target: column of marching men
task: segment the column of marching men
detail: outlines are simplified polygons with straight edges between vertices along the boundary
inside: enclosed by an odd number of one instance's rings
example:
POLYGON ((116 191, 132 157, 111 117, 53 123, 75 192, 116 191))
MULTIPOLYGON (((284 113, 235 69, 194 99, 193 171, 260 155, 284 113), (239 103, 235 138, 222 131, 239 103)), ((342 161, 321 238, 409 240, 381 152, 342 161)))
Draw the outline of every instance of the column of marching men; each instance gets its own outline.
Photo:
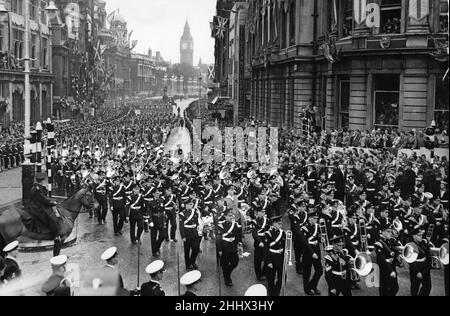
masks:
MULTIPOLYGON (((280 133, 280 164, 276 170, 249 163, 210 163, 176 160, 164 152, 163 144, 169 129, 178 122, 172 114, 145 114, 141 117, 126 116, 101 128, 89 128, 80 135, 71 131, 57 135, 61 147, 53 153, 58 162, 53 168, 57 186, 71 195, 87 178, 95 183, 95 196, 101 207, 95 215, 100 225, 105 225, 108 211, 112 212, 114 233, 119 239, 124 233, 124 223, 128 223, 131 244, 141 244, 142 234, 150 232, 153 265, 147 267, 153 284, 141 287, 141 295, 163 294, 159 284, 164 268, 160 246, 165 242, 177 242, 178 231, 184 246, 185 269, 191 272, 185 281, 193 292, 201 275, 197 260, 203 240, 214 238, 216 242, 217 258, 225 285, 233 287, 233 272, 237 267, 245 249, 253 253, 255 281, 267 283, 269 296, 279 296, 288 281, 286 271, 289 261, 295 262, 295 271, 302 276, 305 295, 321 295, 318 282, 325 276, 329 295, 350 295, 361 288, 361 280, 372 273, 378 273, 380 295, 396 295, 398 291, 398 268, 410 269, 411 295, 429 296, 432 288, 430 270, 441 266, 444 270, 447 294, 448 289, 448 164, 444 158, 436 157, 431 162, 422 157, 400 156, 388 148, 372 151, 345 150, 337 153, 289 133, 280 133)), ((118 250, 113 248, 103 257, 113 262, 118 250)))

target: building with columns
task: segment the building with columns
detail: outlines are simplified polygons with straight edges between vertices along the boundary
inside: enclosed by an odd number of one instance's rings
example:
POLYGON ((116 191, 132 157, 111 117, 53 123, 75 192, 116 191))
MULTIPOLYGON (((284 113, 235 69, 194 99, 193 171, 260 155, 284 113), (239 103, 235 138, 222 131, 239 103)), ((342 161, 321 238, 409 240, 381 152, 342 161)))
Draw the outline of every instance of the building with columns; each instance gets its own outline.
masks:
MULTIPOLYGON (((12 121, 19 121, 24 119, 24 76, 24 59, 25 2, 21 0, 5 0, 5 7, 8 12, 0 13, 0 121, 1 125, 7 125, 12 121)), ((30 64, 31 72, 30 76, 31 92, 31 122, 34 123, 48 117, 52 111, 53 80, 52 67, 52 40, 51 31, 47 23, 47 16, 44 9, 47 5, 45 1, 35 0, 29 0, 30 24, 30 64)))
POLYGON ((448 19, 448 2, 423 0, 370 0, 380 12, 375 16, 360 7, 368 1, 356 0, 335 1, 323 0, 248 0, 247 29, 248 37, 246 41, 248 60, 251 64, 251 115, 273 126, 292 128, 301 128, 300 114, 307 109, 315 113, 317 125, 323 128, 369 129, 390 127, 407 130, 429 126, 434 119, 438 126, 448 130, 448 76, 444 79, 448 66, 448 19), (353 11, 355 7, 362 10, 353 11))

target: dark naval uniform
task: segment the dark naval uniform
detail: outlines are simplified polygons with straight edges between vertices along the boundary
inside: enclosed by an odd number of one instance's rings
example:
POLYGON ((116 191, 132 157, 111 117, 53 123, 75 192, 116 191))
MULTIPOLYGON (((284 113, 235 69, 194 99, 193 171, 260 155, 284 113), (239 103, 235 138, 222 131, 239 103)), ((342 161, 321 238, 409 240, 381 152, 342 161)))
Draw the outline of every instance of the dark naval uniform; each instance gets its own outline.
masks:
POLYGON ((340 296, 341 294, 344 296, 352 296, 350 275, 349 271, 350 267, 349 257, 342 252, 335 252, 334 250, 329 252, 325 256, 325 277, 328 285, 329 291, 329 296, 340 296), (334 293, 332 292, 334 289, 334 293))
POLYGON ((399 288, 398 281, 398 277, 396 269, 396 263, 397 255, 395 247, 397 246, 396 241, 390 241, 380 237, 380 240, 375 243, 375 249, 377 256, 377 263, 379 267, 380 271, 380 286, 379 290, 380 296, 395 296, 398 292, 399 288), (395 277, 390 276, 395 271, 395 277))
POLYGON ((115 234, 121 234, 123 227, 126 215, 125 209, 126 205, 125 187, 121 184, 112 188, 112 194, 110 195, 111 203, 113 210, 112 212, 113 216, 113 225, 115 234))
POLYGON ((108 210, 108 201, 109 187, 109 183, 105 178, 100 184, 95 187, 95 197, 98 202, 100 206, 100 207, 97 211, 97 215, 98 223, 102 225, 102 222, 106 222, 106 218, 108 210))
POLYGON ((146 217, 147 213, 143 196, 140 193, 131 197, 130 210, 130 238, 132 243, 139 242, 144 229, 143 225, 144 221, 144 217, 146 217), (137 227, 137 236, 136 233, 136 225, 137 227))
POLYGON ((283 280, 283 273, 284 259, 286 239, 286 234, 283 230, 279 230, 272 228, 266 234, 267 238, 266 261, 267 265, 271 264, 272 268, 267 268, 268 274, 268 286, 269 296, 279 296, 283 280))
POLYGON ((222 252, 222 255, 220 259, 224 278, 226 285, 231 286, 232 282, 231 275, 234 269, 238 266, 239 262, 238 249, 238 245, 242 240, 242 227, 237 222, 233 222, 225 221, 219 229, 219 233, 217 241, 217 248, 218 252, 222 252))
POLYGON ((157 282, 152 280, 148 282, 143 284, 141 287, 141 296, 165 296, 165 292, 162 289, 159 282, 157 282))
POLYGON ((43 286, 42 290, 46 296, 71 296, 71 288, 67 286, 64 278, 60 276, 54 275, 52 275, 46 282, 43 286))
POLYGON ((430 250, 431 246, 425 238, 418 246, 418 256, 417 260, 413 263, 408 265, 410 269, 411 291, 411 296, 429 296, 432 288, 431 277, 431 252, 430 250), (421 278, 418 277, 419 272, 421 274, 421 278))
POLYGON ((200 240, 198 228, 199 226, 199 212, 194 209, 190 210, 184 210, 180 215, 180 233, 183 240, 185 240, 184 245, 185 264, 187 269, 194 268, 196 267, 196 260, 199 253, 200 247, 200 240))
POLYGON ((266 239, 266 234, 270 228, 271 223, 268 217, 265 216, 261 218, 258 217, 252 221, 253 225, 252 234, 254 241, 254 267, 256 276, 259 281, 263 277, 266 265, 265 262, 263 266, 265 253, 266 239))

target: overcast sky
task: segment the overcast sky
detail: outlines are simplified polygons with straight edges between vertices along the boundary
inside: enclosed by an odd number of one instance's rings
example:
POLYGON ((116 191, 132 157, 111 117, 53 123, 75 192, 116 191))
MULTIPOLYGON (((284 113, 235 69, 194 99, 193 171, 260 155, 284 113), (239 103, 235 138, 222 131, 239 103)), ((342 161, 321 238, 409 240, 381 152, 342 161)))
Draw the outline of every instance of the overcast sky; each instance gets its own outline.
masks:
POLYGON ((134 30, 132 37, 133 40, 138 40, 138 44, 134 51, 138 53, 145 53, 150 47, 155 55, 155 51, 160 51, 165 60, 170 60, 174 63, 178 63, 180 59, 179 46, 180 39, 183 33, 185 23, 187 18, 191 27, 191 32, 194 39, 194 64, 197 65, 200 57, 204 63, 214 63, 214 39, 210 38, 211 33, 209 23, 215 14, 216 0, 106 0, 108 14, 119 8, 120 12, 127 21, 129 30, 134 30))

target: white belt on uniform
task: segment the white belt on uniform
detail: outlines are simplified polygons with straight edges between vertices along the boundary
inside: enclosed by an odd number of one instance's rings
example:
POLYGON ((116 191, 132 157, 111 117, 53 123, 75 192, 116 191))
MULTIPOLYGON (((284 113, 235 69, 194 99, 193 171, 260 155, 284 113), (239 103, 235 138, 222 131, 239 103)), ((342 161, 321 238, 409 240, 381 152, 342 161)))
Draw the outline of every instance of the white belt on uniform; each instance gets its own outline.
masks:
POLYGON ((234 238, 230 238, 222 237, 222 240, 229 242, 234 242, 235 238, 233 237, 234 238))
POLYGON ((185 228, 191 228, 189 229, 196 228, 196 225, 184 225, 185 228))
POLYGON ((348 272, 344 271, 332 271, 332 274, 335 275, 339 276, 343 276, 348 272))
POLYGON ((113 197, 113 200, 118 200, 116 201, 121 200, 124 198, 122 197, 113 197))
POLYGON ((283 251, 283 249, 276 250, 272 249, 269 249, 270 252, 276 254, 281 254, 283 251))

